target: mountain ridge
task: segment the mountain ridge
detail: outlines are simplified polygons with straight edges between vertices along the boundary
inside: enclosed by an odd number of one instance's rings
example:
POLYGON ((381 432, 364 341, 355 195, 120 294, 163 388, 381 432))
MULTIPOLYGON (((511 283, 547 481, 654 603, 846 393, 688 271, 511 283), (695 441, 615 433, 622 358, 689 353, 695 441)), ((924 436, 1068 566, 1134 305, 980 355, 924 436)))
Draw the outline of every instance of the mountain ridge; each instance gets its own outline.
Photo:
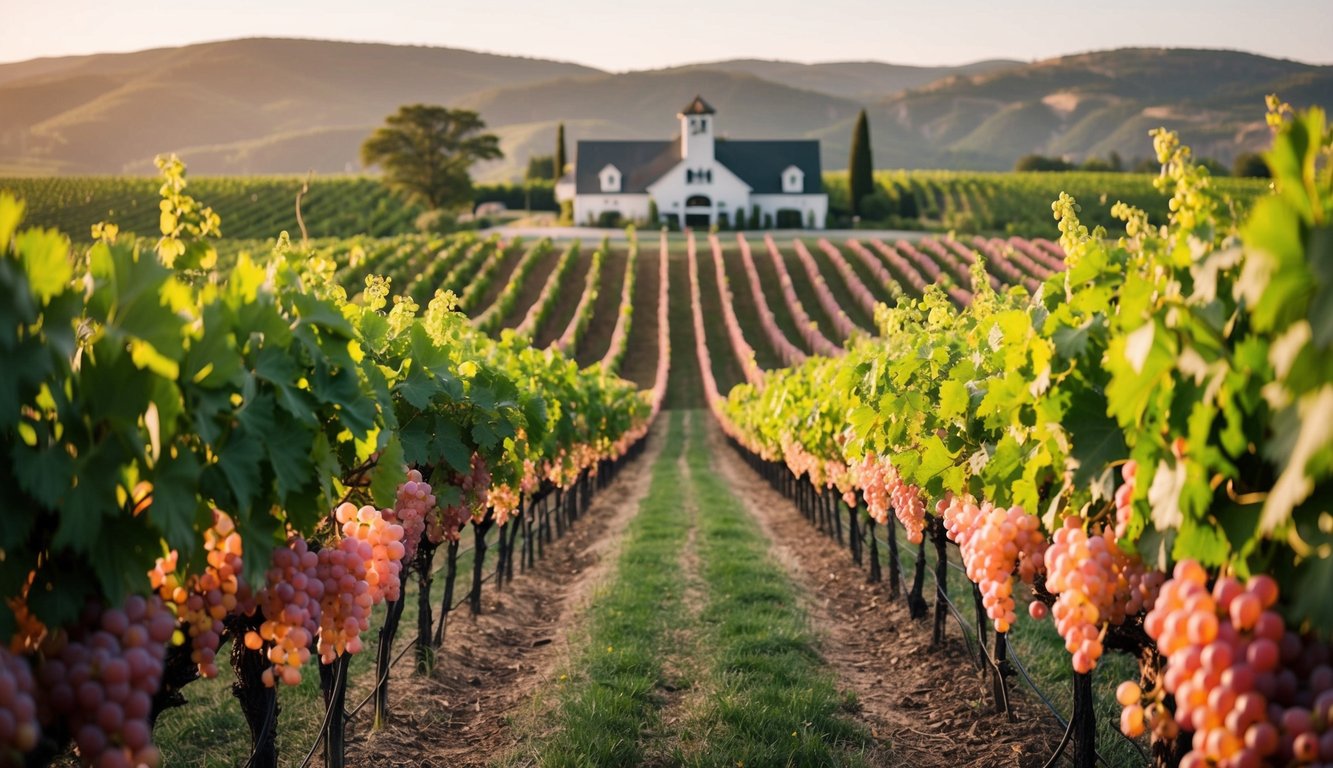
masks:
POLYGON ((669 138, 675 134, 675 106, 702 92, 719 111, 719 132, 739 138, 820 138, 825 168, 845 168, 852 122, 860 108, 868 110, 877 167, 1006 169, 1022 154, 1037 152, 1079 159, 1116 153, 1126 158, 1149 156, 1148 129, 1160 125, 1180 130, 1198 154, 1227 162, 1238 152, 1261 148, 1267 140, 1261 99, 1272 90, 1296 104, 1333 104, 1333 68, 1230 50, 1141 48, 1094 51, 1036 61, 990 60, 950 67, 925 67, 868 61, 802 63, 782 60, 735 59, 614 73, 576 63, 447 48, 285 38, 246 38, 147 51, 27 60, 0 65, 0 174, 151 173, 154 154, 178 151, 196 174, 358 172, 360 141, 401 104, 423 101, 477 109, 500 139, 507 159, 477 167, 478 178, 492 182, 519 177, 530 155, 551 153, 556 123, 565 122, 571 150, 578 138, 669 138))

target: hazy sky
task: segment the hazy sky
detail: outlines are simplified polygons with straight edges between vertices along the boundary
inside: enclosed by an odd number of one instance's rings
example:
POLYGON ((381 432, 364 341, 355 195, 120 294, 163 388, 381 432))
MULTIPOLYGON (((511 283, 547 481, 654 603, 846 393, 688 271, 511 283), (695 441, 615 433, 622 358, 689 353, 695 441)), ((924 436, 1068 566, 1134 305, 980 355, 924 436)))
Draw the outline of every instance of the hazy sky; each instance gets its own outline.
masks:
POLYGON ((0 61, 17 61, 36 57, 140 49, 250 36, 282 36, 435 45, 572 61, 611 70, 639 69, 726 58, 749 57, 806 61, 875 60, 909 64, 953 64, 989 58, 1039 59, 1062 54, 1128 46, 1231 48, 1321 64, 1333 64, 1333 0, 916 0, 680 0, 648 3, 641 0, 135 0, 0 0, 0 61))

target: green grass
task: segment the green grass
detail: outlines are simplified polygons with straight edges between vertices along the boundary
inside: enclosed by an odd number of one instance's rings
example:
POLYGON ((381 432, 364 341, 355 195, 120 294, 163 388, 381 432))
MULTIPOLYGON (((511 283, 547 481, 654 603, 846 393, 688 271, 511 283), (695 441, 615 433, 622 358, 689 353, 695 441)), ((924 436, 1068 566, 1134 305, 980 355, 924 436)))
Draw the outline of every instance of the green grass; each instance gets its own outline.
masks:
MULTIPOLYGON (((701 710, 694 712, 681 756, 683 764, 695 766, 812 766, 859 765, 871 742, 869 735, 841 712, 843 702, 830 671, 824 666, 804 612, 798 608, 795 589, 780 565, 769 554, 769 541, 711 466, 715 462, 704 441, 703 429, 693 431, 686 456, 692 488, 698 507, 700 565, 707 590, 707 604, 700 616, 706 628, 702 648, 707 649, 707 678, 702 684, 711 690, 701 710)), ((698 411, 696 421, 711 416, 698 411)))
POLYGON ((864 730, 843 715, 844 700, 823 662, 790 580, 768 553, 769 542, 713 470, 704 435, 707 412, 673 413, 664 450, 654 466, 650 489, 626 535, 614 578, 593 600, 583 637, 554 712, 534 723, 535 762, 544 766, 680 765, 687 766, 812 766, 859 765, 872 743, 864 730), (686 471, 679 464, 685 445, 686 471))
POLYGON ((614 582, 595 595, 587 620, 587 634, 582 643, 584 650, 566 677, 568 681, 555 716, 556 725, 542 724, 553 731, 549 739, 539 745, 538 760, 543 766, 590 766, 631 765, 641 763, 644 755, 640 732, 658 725, 662 662, 671 628, 681 622, 683 583, 679 555, 688 534, 680 519, 682 478, 678 460, 682 452, 684 412, 672 411, 664 448, 653 466, 649 492, 627 530, 614 582))

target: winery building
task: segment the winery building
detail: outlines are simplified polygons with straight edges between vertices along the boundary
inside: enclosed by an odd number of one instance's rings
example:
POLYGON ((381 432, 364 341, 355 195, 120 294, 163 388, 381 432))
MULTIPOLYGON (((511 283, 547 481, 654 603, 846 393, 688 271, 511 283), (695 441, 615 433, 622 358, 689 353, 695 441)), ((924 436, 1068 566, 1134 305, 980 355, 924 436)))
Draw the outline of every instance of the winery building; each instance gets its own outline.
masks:
POLYGON ((735 226, 740 219, 747 228, 796 227, 823 229, 829 203, 822 185, 819 145, 817 140, 735 140, 717 137, 717 112, 698 95, 679 114, 680 137, 662 141, 578 141, 573 174, 557 186, 557 198, 572 201, 575 224, 617 226, 631 221, 649 222, 653 205, 660 222, 699 228, 735 226))

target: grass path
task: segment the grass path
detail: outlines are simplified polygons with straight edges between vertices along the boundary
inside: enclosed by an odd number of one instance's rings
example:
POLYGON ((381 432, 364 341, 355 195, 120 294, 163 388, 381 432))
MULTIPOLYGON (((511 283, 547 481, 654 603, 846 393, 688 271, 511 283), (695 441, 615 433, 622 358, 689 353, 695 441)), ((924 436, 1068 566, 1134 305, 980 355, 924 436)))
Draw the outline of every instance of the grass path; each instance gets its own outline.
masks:
POLYGON ((769 555, 770 543, 714 470, 705 433, 707 413, 671 411, 666 444, 652 471, 651 489, 627 532, 614 576, 595 596, 587 616, 586 639, 574 657, 559 703, 543 722, 523 763, 550 766, 666 765, 695 766, 826 766, 863 764, 862 754, 874 747, 867 733, 846 714, 831 671, 825 666, 787 574, 769 555))

